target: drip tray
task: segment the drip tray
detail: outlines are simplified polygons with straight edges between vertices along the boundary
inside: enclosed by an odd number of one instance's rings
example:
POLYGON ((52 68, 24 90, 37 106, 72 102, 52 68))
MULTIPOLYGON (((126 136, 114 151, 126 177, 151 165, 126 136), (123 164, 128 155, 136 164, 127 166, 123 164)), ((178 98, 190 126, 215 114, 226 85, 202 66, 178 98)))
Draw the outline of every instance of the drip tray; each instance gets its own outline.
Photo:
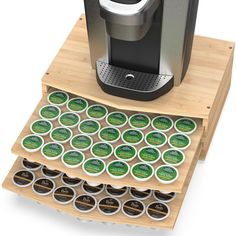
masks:
POLYGON ((153 100, 163 95, 168 92, 172 89, 174 85, 174 81, 173 76, 153 74, 135 71, 113 66, 103 61, 98 60, 96 63, 97 79, 99 84, 104 91, 110 94, 135 100, 140 100, 144 101, 153 100))

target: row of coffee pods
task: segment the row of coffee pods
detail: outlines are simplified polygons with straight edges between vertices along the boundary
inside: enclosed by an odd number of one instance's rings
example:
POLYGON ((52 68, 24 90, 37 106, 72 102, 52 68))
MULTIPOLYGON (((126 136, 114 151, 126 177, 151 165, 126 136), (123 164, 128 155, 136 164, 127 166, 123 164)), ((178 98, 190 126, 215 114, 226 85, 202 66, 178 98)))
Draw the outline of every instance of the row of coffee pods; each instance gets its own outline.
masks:
POLYGON ((151 124, 154 129, 159 131, 166 132, 170 131, 174 127, 177 132, 188 134, 192 134, 197 128, 196 122, 194 120, 187 118, 182 118, 178 119, 175 123, 170 117, 166 116, 158 116, 151 120, 149 116, 145 114, 134 114, 128 118, 128 117, 125 113, 116 111, 108 114, 108 109, 104 106, 99 104, 95 104, 90 106, 89 105, 88 101, 82 98, 71 98, 71 100, 69 96, 66 92, 60 91, 54 91, 48 95, 48 101, 51 105, 56 106, 62 106, 66 105, 67 108, 70 112, 81 113, 86 111, 87 116, 92 119, 101 120, 106 118, 107 123, 112 126, 118 127, 122 127, 128 122, 131 127, 136 129, 140 129, 142 130, 147 128, 151 124))
POLYGON ((176 195, 175 193, 166 193, 158 191, 147 190, 143 191, 133 188, 124 187, 120 188, 114 187, 110 185, 96 184, 89 183, 76 178, 69 178, 67 175, 55 170, 51 170, 44 166, 38 165, 40 164, 30 162, 25 159, 22 162, 22 166, 27 169, 20 170, 15 173, 12 179, 14 184, 20 187, 27 187, 31 185, 34 193, 41 196, 46 196, 52 194, 53 200, 60 204, 68 204, 73 202, 74 208, 79 211, 85 213, 90 212, 96 208, 104 215, 113 215, 117 213, 121 210, 127 216, 131 218, 135 218, 139 217, 145 213, 153 220, 163 220, 169 216, 170 212, 170 208, 166 203, 173 201, 176 195), (54 179, 60 177, 64 186, 56 187, 54 179), (157 200, 145 206, 143 201, 152 197, 152 196, 157 200), (119 199, 129 193, 132 198, 122 203, 119 199), (104 191, 108 196, 97 201, 96 196, 104 191), (42 176, 36 180, 34 171, 41 169, 42 176), (78 187, 80 186, 84 193, 77 196, 74 188, 78 187))

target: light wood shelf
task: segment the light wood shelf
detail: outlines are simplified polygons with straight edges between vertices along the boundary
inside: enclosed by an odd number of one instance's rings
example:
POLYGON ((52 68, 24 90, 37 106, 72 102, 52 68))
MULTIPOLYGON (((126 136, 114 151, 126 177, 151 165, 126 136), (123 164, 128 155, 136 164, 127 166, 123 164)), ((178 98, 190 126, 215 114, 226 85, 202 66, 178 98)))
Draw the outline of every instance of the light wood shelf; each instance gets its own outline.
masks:
MULTIPOLYGON (((30 134, 30 125, 36 120, 40 118, 38 114, 41 107, 48 104, 47 99, 47 93, 41 100, 27 123, 17 140, 12 149, 12 152, 17 155, 39 163, 41 163, 51 168, 59 170, 66 173, 70 176, 74 177, 78 177, 85 180, 95 182, 99 181, 100 183, 117 185, 119 186, 142 187, 159 190, 166 191, 182 192, 186 182, 188 174, 194 160, 194 158, 199 158, 194 155, 200 147, 201 149, 201 144, 200 144, 203 133, 203 129, 200 119, 196 120, 198 127, 197 131, 189 137, 193 140, 191 145, 185 152, 186 159, 184 163, 180 166, 178 168, 180 175, 177 181, 173 183, 168 185, 159 183, 154 176, 149 181, 143 182, 139 182, 134 179, 130 174, 126 177, 119 180, 111 178, 108 174, 104 172, 103 174, 98 177, 92 177, 83 172, 82 167, 79 167, 74 169, 70 169, 63 164, 60 159, 52 161, 48 160, 42 156, 41 152, 39 151, 35 153, 30 153, 24 150, 21 146, 21 141, 26 135, 30 134)), ((93 156, 89 150, 84 152, 86 158, 93 156)), ((160 160, 156 164, 152 164, 155 169, 159 166, 164 163, 160 160)), ((116 159, 114 155, 104 161, 108 163, 111 161, 116 159)), ((130 163, 130 167, 131 166, 139 161, 138 156, 130 163)), ((72 149, 69 143, 63 144, 66 150, 72 149)), ((79 134, 78 127, 72 129, 74 135, 79 134)), ((137 146, 137 150, 146 145, 144 141, 137 146)), ((45 143, 52 141, 49 136, 44 137, 45 143)), ((95 142, 100 141, 97 135, 92 136, 95 142)), ((167 143, 163 148, 160 148, 161 151, 170 148, 167 143)), ((107 126, 105 120, 100 121, 102 127, 107 126)), ((57 121, 53 121, 53 127, 60 126, 57 121)), ((123 142, 121 140, 114 144, 113 145, 114 148, 123 142)), ((145 134, 152 130, 151 126, 145 130, 145 134)), ((81 116, 82 119, 87 119, 86 115, 84 112, 81 116)), ((131 127, 127 125, 121 129, 121 131, 131 127)), ((108 106, 109 112, 113 112, 113 108, 109 107, 108 106)), ((151 118, 155 116, 154 114, 147 113, 151 118)), ((175 132, 173 128, 168 134, 169 135, 175 132)), ((62 107, 62 111, 66 111, 66 106, 62 107)), ((126 114, 130 115, 132 113, 126 111, 126 114)), ((94 102, 89 101, 90 105, 94 102)))
MULTIPOLYGON (((109 222, 119 224, 125 224, 143 227, 162 229, 173 229, 177 219, 185 194, 185 192, 181 194, 177 194, 176 198, 172 202, 168 204, 170 206, 171 212, 170 216, 166 219, 162 221, 158 222, 151 219, 145 214, 139 218, 135 219, 131 219, 124 215, 121 211, 117 214, 111 217, 103 215, 96 209, 90 213, 81 213, 75 210, 72 203, 67 205, 61 205, 55 202, 51 196, 39 196, 33 192, 31 186, 24 188, 20 188, 14 185, 12 181, 12 177, 16 171, 22 169, 21 162, 21 158, 19 157, 14 164, 12 168, 6 178, 3 184, 3 188, 4 188, 26 198, 30 199, 39 203, 60 211, 67 213, 73 217, 85 220, 90 220, 102 222, 109 222)), ((77 195, 82 194, 83 192, 80 186, 75 188, 77 195)), ((123 202, 131 198, 132 197, 128 194, 119 200, 123 202)), ((96 196, 97 200, 108 195, 106 193, 102 193, 96 196)), ((153 196, 152 198, 142 201, 147 205, 154 200, 153 196)), ((55 181, 57 186, 63 185, 59 177, 55 181)), ((37 178, 41 177, 42 175, 39 170, 35 172, 37 178)))

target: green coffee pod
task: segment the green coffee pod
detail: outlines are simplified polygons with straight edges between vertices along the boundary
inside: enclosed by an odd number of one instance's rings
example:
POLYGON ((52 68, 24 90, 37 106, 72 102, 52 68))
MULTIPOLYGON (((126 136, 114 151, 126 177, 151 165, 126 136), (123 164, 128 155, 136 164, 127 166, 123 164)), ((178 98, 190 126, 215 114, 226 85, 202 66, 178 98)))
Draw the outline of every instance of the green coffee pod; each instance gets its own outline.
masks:
POLYGON ((154 171, 153 167, 149 164, 147 163, 141 162, 139 163, 134 164, 131 168, 131 173, 132 177, 138 181, 146 181, 153 177, 154 171))
POLYGON ((49 120, 51 121, 55 120, 59 117, 61 113, 61 109, 59 107, 52 105, 45 105, 47 106, 43 106, 39 111, 39 116, 43 119, 49 120))
POLYGON ((188 148, 191 144, 191 139, 186 135, 182 133, 177 133, 173 134, 169 137, 168 142, 171 147, 177 149, 184 150, 188 148))
POLYGON ((63 155, 61 161, 62 159, 62 162, 66 167, 71 168, 76 168, 80 166, 84 161, 85 157, 83 153, 79 151, 75 150, 68 150, 70 151, 66 151, 63 155))
POLYGON ((107 159, 108 158, 112 155, 113 151, 113 146, 111 144, 103 142, 99 142, 94 144, 93 145, 91 148, 91 154, 95 157, 103 159, 107 159))
POLYGON ((43 119, 39 119, 41 120, 37 120, 32 123, 30 129, 32 133, 37 134, 43 136, 47 136, 45 135, 49 134, 53 127, 53 126, 51 122, 43 119))
POLYGON ((50 138, 55 142, 61 143, 65 143, 69 141, 71 138, 73 134, 71 130, 69 128, 63 127, 57 127, 53 129, 50 134, 50 138))
POLYGON ((152 121, 152 127, 156 130, 163 132, 167 132, 171 130, 172 129, 174 124, 172 119, 170 117, 164 116, 159 116, 155 117, 152 121))
POLYGON ((80 134, 75 136, 70 140, 70 144, 72 148, 82 151, 86 151, 87 150, 91 147, 93 143, 93 139, 89 136, 84 134, 80 134))
POLYGON ((100 130, 101 126, 99 122, 95 120, 85 119, 87 120, 83 120, 79 125, 79 131, 82 133, 90 135, 94 135, 95 134, 100 130))
POLYGON ((112 127, 105 127, 101 129, 98 135, 101 140, 105 142, 114 143, 120 139, 120 130, 118 128, 112 127))
POLYGON ((42 147, 41 152, 41 153, 46 159, 51 160, 55 160, 61 157, 64 151, 64 148, 62 144, 54 142, 49 142, 51 143, 47 143, 42 147))
POLYGON ((136 129, 140 129, 143 130, 147 128, 150 124, 150 119, 147 115, 143 114, 136 114, 132 115, 129 119, 129 124, 132 128, 136 129))
POLYGON ((132 161, 136 156, 137 155, 137 151, 135 147, 131 145, 126 144, 122 144, 118 146, 115 149, 114 154, 117 159, 122 160, 128 162, 132 161))
POLYGON ((68 127, 69 128, 73 128, 79 124, 80 120, 80 116, 75 113, 71 112, 67 112, 62 114, 61 115, 58 120, 59 124, 62 126, 68 127))
POLYGON ((87 109, 88 105, 88 103, 85 99, 77 97, 75 98, 73 98, 68 101, 66 107, 67 105, 67 109, 72 112, 82 113, 83 112, 87 109))
POLYGON ((148 145, 159 148, 164 146, 167 142, 167 138, 166 134, 163 133, 159 131, 152 131, 148 133, 145 137, 145 141, 148 145))
POLYGON ((160 183, 164 184, 168 184, 172 183, 178 179, 179 174, 178 170, 174 167, 169 165, 162 165, 157 168, 155 172, 155 176, 160 183))
POLYGON ((183 162, 184 164, 185 158, 185 154, 181 151, 177 149, 167 149, 169 150, 165 150, 162 154, 162 160, 165 164, 175 166, 180 166, 183 162))
POLYGON ((92 176, 98 176, 102 174, 105 170, 106 169, 106 165, 104 161, 100 159, 96 158, 92 158, 88 159, 84 162, 82 168, 83 166, 83 170, 87 175, 92 176))
POLYGON ((86 111, 87 116, 91 119, 101 120, 105 118, 108 112, 108 110, 105 106, 98 104, 94 104, 96 105, 91 105, 86 111))
POLYGON ((48 102, 53 105, 62 106, 66 104, 69 99, 69 95, 65 92, 61 91, 55 91, 51 93, 48 96, 48 102))
POLYGON ((126 162, 118 160, 113 160, 115 161, 110 162, 107 167, 107 172, 111 177, 115 179, 119 179, 123 178, 128 175, 129 171, 130 171, 130 167, 126 162))
POLYGON ((175 128, 177 132, 188 134, 191 134, 195 132, 197 128, 197 125, 195 121, 189 118, 182 118, 178 119, 175 123, 175 128))
POLYGON ((28 152, 36 152, 40 150, 44 143, 44 139, 41 136, 34 134, 30 135, 28 135, 23 138, 21 142, 21 144, 22 148, 23 148, 28 152))
POLYGON ((106 121, 108 125, 120 128, 124 126, 128 121, 128 118, 126 114, 122 112, 116 111, 114 112, 113 112, 107 115, 106 120, 106 121))
POLYGON ((143 141, 144 137, 143 133, 141 131, 133 129, 127 129, 129 130, 125 130, 122 134, 122 138, 123 142, 128 143, 126 144, 136 145, 140 144, 143 141))
POLYGON ((151 164, 155 163, 160 160, 161 157, 161 153, 159 149, 152 147, 148 146, 144 146, 146 147, 141 148, 138 153, 138 156, 141 161, 144 162, 151 164))

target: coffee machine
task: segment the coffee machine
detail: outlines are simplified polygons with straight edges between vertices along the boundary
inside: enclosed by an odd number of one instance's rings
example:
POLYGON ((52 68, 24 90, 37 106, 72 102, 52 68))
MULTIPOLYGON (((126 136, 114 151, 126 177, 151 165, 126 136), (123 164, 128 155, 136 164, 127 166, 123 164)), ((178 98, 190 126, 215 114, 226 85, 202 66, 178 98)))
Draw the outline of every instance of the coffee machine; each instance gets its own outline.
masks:
POLYGON ((97 82, 104 91, 110 94, 131 99, 146 101, 155 99, 167 93, 175 86, 179 86, 184 78, 187 71, 191 55, 198 5, 199 0, 84 0, 91 61, 92 67, 96 70, 97 82))

